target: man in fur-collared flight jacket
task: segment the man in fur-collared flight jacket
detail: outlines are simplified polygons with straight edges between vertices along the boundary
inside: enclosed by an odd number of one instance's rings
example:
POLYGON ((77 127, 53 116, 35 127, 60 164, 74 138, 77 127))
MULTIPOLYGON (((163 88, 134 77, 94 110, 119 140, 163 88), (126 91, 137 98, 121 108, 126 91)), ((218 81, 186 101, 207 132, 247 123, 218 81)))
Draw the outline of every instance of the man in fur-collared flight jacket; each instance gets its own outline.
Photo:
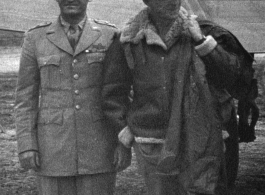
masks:
MULTIPOLYGON (((235 180, 236 174, 227 177, 226 168, 231 170, 229 163, 233 161, 232 169, 236 169, 238 161, 238 148, 236 117, 233 105, 233 97, 238 98, 243 97, 245 89, 249 88, 253 73, 251 66, 253 59, 229 31, 209 21, 198 21, 195 15, 189 15, 185 9, 181 7, 181 0, 143 0, 147 6, 128 22, 123 31, 120 39, 123 45, 130 72, 125 71, 128 67, 107 67, 104 71, 104 82, 111 83, 121 83, 125 78, 131 83, 133 92, 132 101, 127 114, 127 126, 119 134, 120 141, 127 147, 133 145, 140 169, 145 179, 149 195, 195 195, 210 194, 215 195, 219 194, 226 195, 228 191, 229 179, 235 180), (223 136, 228 131, 229 137, 225 139, 227 143, 225 152, 223 136), (121 76, 120 71, 129 73, 121 76)), ((104 102, 111 102, 116 93, 121 95, 122 91, 115 89, 113 84, 113 88, 104 90, 104 102)), ((113 100, 113 105, 118 102, 113 100)))

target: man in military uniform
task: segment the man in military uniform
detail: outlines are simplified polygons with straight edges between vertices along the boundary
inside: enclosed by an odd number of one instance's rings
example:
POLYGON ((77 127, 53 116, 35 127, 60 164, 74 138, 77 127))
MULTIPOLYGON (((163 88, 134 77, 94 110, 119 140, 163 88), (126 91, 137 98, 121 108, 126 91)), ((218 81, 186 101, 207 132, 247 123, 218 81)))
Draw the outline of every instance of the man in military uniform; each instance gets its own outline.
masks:
MULTIPOLYGON (((86 9, 89 0, 57 0, 61 13, 56 22, 40 25, 28 31, 25 36, 21 56, 16 95, 16 119, 18 150, 21 166, 26 169, 35 169, 38 175, 39 194, 52 195, 62 194, 77 195, 111 195, 114 191, 116 172, 124 169, 130 164, 131 156, 131 151, 118 142, 118 133, 125 126, 124 117, 129 98, 120 100, 119 104, 109 106, 107 102, 104 106, 111 108, 111 113, 103 113, 101 107, 101 89, 103 85, 112 87, 112 83, 102 83, 102 72, 104 67, 113 64, 122 64, 127 62, 122 56, 118 30, 107 22, 89 19, 86 15, 86 9)), ((129 88, 125 81, 120 87, 129 88)))

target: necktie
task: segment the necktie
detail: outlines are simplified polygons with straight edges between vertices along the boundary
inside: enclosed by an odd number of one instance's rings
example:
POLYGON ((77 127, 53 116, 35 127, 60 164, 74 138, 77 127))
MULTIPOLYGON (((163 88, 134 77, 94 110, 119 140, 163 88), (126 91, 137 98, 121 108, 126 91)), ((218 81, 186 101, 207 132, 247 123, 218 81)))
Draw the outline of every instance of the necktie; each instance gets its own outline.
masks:
POLYGON ((70 25, 69 29, 67 33, 67 35, 69 42, 73 49, 75 49, 75 47, 78 41, 79 37, 79 30, 78 25, 70 25))

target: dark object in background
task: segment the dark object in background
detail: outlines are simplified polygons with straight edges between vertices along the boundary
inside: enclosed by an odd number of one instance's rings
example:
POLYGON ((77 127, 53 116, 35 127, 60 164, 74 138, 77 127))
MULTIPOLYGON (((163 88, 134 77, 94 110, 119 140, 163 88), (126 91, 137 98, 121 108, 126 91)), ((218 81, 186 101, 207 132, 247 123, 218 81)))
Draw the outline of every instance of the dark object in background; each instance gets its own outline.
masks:
POLYGON ((259 109, 256 104, 255 99, 257 98, 258 94, 258 90, 257 81, 256 79, 252 79, 250 90, 248 94, 245 99, 240 99, 238 102, 238 111, 239 119, 238 126, 239 138, 239 142, 252 142, 256 139, 255 132, 255 126, 258 120, 259 116, 259 109), (252 118, 249 120, 250 116, 252 118))

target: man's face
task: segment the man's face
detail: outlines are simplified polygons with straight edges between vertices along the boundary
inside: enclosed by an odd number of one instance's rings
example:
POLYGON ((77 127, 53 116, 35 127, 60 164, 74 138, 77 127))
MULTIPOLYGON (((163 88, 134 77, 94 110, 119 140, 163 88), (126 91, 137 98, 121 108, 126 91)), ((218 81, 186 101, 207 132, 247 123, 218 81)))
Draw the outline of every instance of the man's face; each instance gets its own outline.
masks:
POLYGON ((157 13, 160 17, 167 18, 172 19, 170 18, 175 18, 179 11, 181 4, 181 0, 145 0, 147 1, 146 3, 148 7, 150 7, 153 12, 157 13))
POLYGON ((70 15, 68 16, 83 15, 86 11, 88 2, 90 1, 88 0, 55 0, 58 2, 61 12, 62 15, 70 15))

